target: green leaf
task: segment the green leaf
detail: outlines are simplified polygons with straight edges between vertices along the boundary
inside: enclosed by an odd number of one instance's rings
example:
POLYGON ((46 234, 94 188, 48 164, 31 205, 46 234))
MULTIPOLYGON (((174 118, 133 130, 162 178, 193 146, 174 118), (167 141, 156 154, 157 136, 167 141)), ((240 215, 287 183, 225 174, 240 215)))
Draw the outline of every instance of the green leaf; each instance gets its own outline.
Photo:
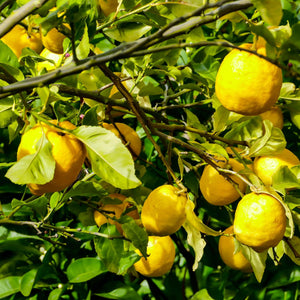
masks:
MULTIPOLYGON (((187 109, 185 109, 185 112, 187 116, 187 125, 194 128, 201 130, 206 132, 206 127, 203 125, 202 125, 197 116, 187 109)), ((201 141, 205 141, 203 140, 205 139, 198 134, 193 132, 187 131, 187 133, 192 140, 196 140, 197 139, 201 141)))
POLYGON ((195 254, 195 258, 193 266, 193 271, 194 271, 198 268, 198 264, 202 257, 204 253, 204 249, 206 245, 205 241, 202 237, 200 231, 195 228, 191 223, 185 222, 183 226, 187 233, 187 242, 193 249, 195 254))
POLYGON ((215 132, 220 132, 226 129, 227 123, 228 118, 230 113, 224 106, 220 105, 216 110, 212 117, 213 127, 215 132))
POLYGON ((32 183, 37 184, 44 184, 52 180, 53 176, 54 176, 55 162, 52 155, 52 147, 51 143, 47 139, 44 134, 37 146, 38 148, 36 153, 25 156, 13 165, 7 172, 5 176, 10 179, 13 183, 20 184, 19 185, 32 183))
POLYGON ((256 139, 251 142, 251 146, 249 150, 249 156, 260 156, 280 153, 286 146, 286 140, 284 135, 280 129, 276 127, 273 127, 272 122, 268 120, 264 120, 263 122, 264 126, 264 135, 256 139))
POLYGON ((145 257, 147 256, 147 252, 148 236, 145 230, 142 228, 138 226, 134 219, 128 216, 123 216, 119 221, 124 224, 122 224, 122 228, 124 233, 124 236, 129 239, 136 248, 140 250, 143 256, 145 257), (123 221, 126 220, 125 224, 123 221))
POLYGON ((121 23, 114 27, 106 29, 104 31, 107 36, 117 41, 122 42, 129 42, 134 41, 140 38, 145 34, 152 29, 152 27, 147 25, 142 24, 142 23, 129 22, 127 23, 121 23))
POLYGON ((209 294, 207 290, 208 289, 202 289, 199 291, 190 298, 190 300, 214 300, 209 294))
POLYGON ((36 277, 38 270, 39 269, 33 269, 24 274, 21 280, 20 286, 20 290, 24 297, 25 295, 25 297, 29 296, 32 290, 33 286, 35 282, 36 277))
POLYGON ((281 1, 279 0, 250 0, 260 13, 262 18, 266 22, 270 25, 275 25, 275 26, 279 25, 283 15, 282 10, 281 1))
MULTIPOLYGON (((95 247, 97 254, 106 267, 108 271, 115 273, 119 275, 124 275, 127 271, 140 257, 138 254, 133 251, 126 250, 125 243, 124 239, 111 239, 99 237, 94 239, 95 247)), ((112 231, 112 229, 115 229, 114 226, 107 226, 105 232, 106 233, 111 235, 111 233, 116 233, 116 231, 112 231)), ((106 226, 101 226, 102 229, 106 226)))
POLYGON ((41 216, 45 216, 47 212, 48 200, 46 197, 42 196, 29 202, 22 201, 15 199, 12 200, 11 204, 13 209, 17 207, 19 207, 26 206, 31 208, 41 216))
POLYGON ((62 295, 66 288, 62 289, 64 288, 59 288, 52 290, 49 295, 48 298, 48 300, 57 300, 61 299, 61 295, 62 295))
POLYGON ((7 73, 8 73, 17 81, 25 80, 24 79, 24 75, 20 70, 19 68, 9 65, 5 62, 6 63, 0 63, 0 68, 1 68, 5 69, 7 73))
POLYGON ((299 255, 300 251, 300 238, 296 236, 294 236, 290 239, 283 240, 283 246, 285 254, 296 264, 300 266, 300 259, 299 255))
POLYGON ((4 298, 19 292, 20 290, 20 288, 21 276, 10 276, 8 277, 7 277, 0 279, 0 298, 4 298))
POLYGON ((0 113, 0 128, 5 128, 7 127, 17 119, 17 115, 11 110, 13 109, 8 109, 1 112, 0 113))
POLYGON ((88 28, 85 24, 84 31, 84 32, 80 42, 76 49, 76 54, 78 59, 81 60, 86 58, 87 57, 88 57, 90 50, 89 38, 88 33, 88 28))
POLYGON ((300 188, 300 183, 297 177, 288 166, 281 166, 275 173, 272 178, 273 185, 272 183, 273 188, 279 192, 284 195, 286 189, 300 188))
POLYGON ((10 48, 4 43, 0 40, 0 63, 7 64, 13 67, 18 68, 19 66, 18 58, 16 56, 10 48))
POLYGON ((101 287, 101 293, 95 293, 95 295, 101 298, 107 299, 128 300, 142 300, 142 297, 136 292, 134 288, 118 281, 110 281, 105 284, 105 285, 101 287))
POLYGON ((99 259, 90 257, 84 257, 78 259, 74 261, 68 266, 67 270, 67 274, 68 280, 72 283, 76 283, 85 282, 107 271, 103 264, 99 259))
MULTIPOLYGON (((258 282, 261 282, 264 272, 266 265, 266 261, 268 253, 268 251, 264 251, 260 253, 259 253, 255 251, 251 248, 247 246, 240 243, 239 244, 240 250, 241 250, 244 256, 248 259, 251 264, 253 271, 258 282)), ((235 238, 235 243, 239 243, 238 242, 235 238)))
POLYGON ((134 163, 131 155, 129 151, 119 138, 112 132, 101 127, 84 126, 80 126, 72 132, 74 135, 86 145, 89 158, 90 158, 93 171, 104 180, 116 187, 123 189, 130 189, 139 186, 141 183, 135 174, 134 163))

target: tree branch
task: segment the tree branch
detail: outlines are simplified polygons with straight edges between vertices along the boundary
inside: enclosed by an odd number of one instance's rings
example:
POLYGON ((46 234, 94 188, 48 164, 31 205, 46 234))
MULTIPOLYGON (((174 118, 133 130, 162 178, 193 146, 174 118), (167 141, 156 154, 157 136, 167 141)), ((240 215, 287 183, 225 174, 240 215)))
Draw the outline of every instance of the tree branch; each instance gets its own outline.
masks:
POLYGON ((27 3, 18 9, 13 12, 15 13, 12 14, 7 18, 0 24, 0 38, 3 36, 13 28, 16 24, 22 20, 27 16, 33 12, 38 8, 39 8, 45 3, 50 0, 32 0, 27 3))

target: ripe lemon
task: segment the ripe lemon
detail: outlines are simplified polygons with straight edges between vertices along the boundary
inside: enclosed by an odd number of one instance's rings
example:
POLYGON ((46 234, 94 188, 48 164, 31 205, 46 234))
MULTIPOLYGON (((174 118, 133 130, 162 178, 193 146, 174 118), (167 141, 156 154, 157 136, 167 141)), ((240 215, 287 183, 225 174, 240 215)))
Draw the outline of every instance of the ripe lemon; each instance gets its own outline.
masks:
MULTIPOLYGON (((36 152, 37 146, 44 133, 46 137, 52 146, 52 154, 55 161, 55 168, 53 180, 45 184, 29 184, 28 186, 31 192, 35 195, 39 195, 50 192, 60 191, 71 185, 76 179, 81 169, 86 156, 86 150, 84 145, 77 139, 71 135, 63 132, 58 129, 42 123, 36 125, 23 134, 17 153, 17 160, 19 160, 25 156, 36 152)), ((63 128, 71 130, 75 129, 76 127, 68 121, 64 121, 59 123, 56 120, 51 122, 63 128)))
POLYGON ((279 106, 273 106, 268 110, 263 113, 260 114, 261 118, 264 120, 268 120, 272 122, 274 127, 277 127, 281 129, 283 128, 283 124, 284 122, 283 118, 283 114, 279 106))
POLYGON ((118 0, 99 0, 99 3, 98 1, 101 10, 105 16, 107 16, 116 11, 118 6, 118 0))
POLYGON ((162 185, 151 192, 146 199, 143 205, 141 213, 141 219, 144 226, 148 233, 159 236, 163 236, 170 235, 176 232, 182 226, 185 221, 186 217, 185 211, 185 207, 187 200, 187 196, 184 194, 179 194, 180 190, 171 185, 162 185))
POLYGON ((286 166, 290 168, 296 165, 300 164, 298 157, 289 150, 288 149, 284 149, 283 151, 276 155, 265 156, 257 157, 254 160, 253 167, 256 174, 262 181, 265 185, 272 185, 273 180, 272 179, 273 176, 278 169, 283 166, 286 166))
MULTIPOLYGON (((149 236, 147 248, 147 256, 148 254, 147 260, 143 257, 138 261, 134 265, 136 271, 145 276, 150 277, 158 277, 162 276, 170 271, 173 265, 175 257, 175 247, 173 242, 170 236, 159 237, 157 236, 149 236)), ((140 251, 136 250, 137 253, 141 255, 140 251)))
POLYGON ((224 232, 224 234, 228 234, 228 236, 226 235, 222 235, 219 240, 218 248, 220 256, 224 263, 228 266, 233 269, 243 271, 241 272, 249 273, 253 271, 250 263, 245 257, 241 251, 236 252, 235 254, 235 246, 233 234, 233 226, 229 226, 224 232))
MULTIPOLYGON (((200 179, 200 190, 204 198, 211 204, 220 206, 227 205, 235 201, 241 197, 239 193, 231 182, 230 182, 223 176, 213 167, 211 165, 207 165, 204 169, 200 179)), ((229 168, 234 171, 238 172, 245 167, 235 159, 231 158, 226 162, 224 160, 217 163, 218 166, 222 168, 229 168)), ((237 183, 239 189, 243 194, 245 191, 247 186, 246 183, 236 176, 232 175, 229 175, 232 180, 237 183)))
POLYGON ((50 51, 57 54, 63 54, 64 51, 63 46, 63 42, 66 37, 65 35, 60 32, 55 28, 53 28, 45 35, 41 34, 42 42, 45 48, 46 48, 50 51))
POLYGON ((36 32, 34 32, 28 33, 26 29, 22 26, 20 25, 16 25, 5 35, 0 39, 7 45, 7 46, 11 48, 11 49, 17 57, 20 57, 22 53, 22 49, 26 48, 27 47, 33 50, 37 53, 39 54, 42 50, 43 47, 40 35, 40 33, 36 32))
MULTIPOLYGON (((248 52, 234 49, 223 59, 217 74, 215 86, 216 95, 224 107, 231 111, 245 115, 257 115, 266 111, 272 107, 276 102, 279 96, 282 83, 282 72, 280 68, 262 58, 248 52)), ((263 46, 256 51, 260 54, 265 55, 266 51, 263 46)), ((251 49, 252 44, 245 44, 241 46, 246 49, 251 49)))
POLYGON ((238 241, 252 248, 257 252, 261 252, 271 247, 275 247, 282 239, 284 235, 286 227, 286 219, 285 210, 282 204, 274 197, 268 194, 260 193, 258 194, 253 192, 244 196, 239 202, 235 213, 234 222, 234 233, 238 241))
POLYGON ((142 147, 142 143, 141 140, 135 130, 126 124, 117 122, 113 124, 103 123, 102 126, 108 130, 112 131, 115 135, 121 139, 122 141, 127 147, 135 160, 138 157, 141 152, 142 147))
MULTIPOLYGON (((109 197, 113 199, 118 199, 122 201, 122 203, 118 204, 106 204, 101 207, 101 210, 106 212, 104 214, 97 210, 94 211, 94 219, 96 224, 100 227, 104 224, 108 222, 109 223, 115 225, 120 234, 123 234, 122 226, 118 221, 111 218, 113 217, 116 219, 120 218, 127 208, 131 207, 131 204, 126 201, 127 197, 121 194, 115 193, 114 194, 110 194, 109 197)), ((136 220, 140 218, 139 214, 136 208, 132 210, 126 214, 136 220)))

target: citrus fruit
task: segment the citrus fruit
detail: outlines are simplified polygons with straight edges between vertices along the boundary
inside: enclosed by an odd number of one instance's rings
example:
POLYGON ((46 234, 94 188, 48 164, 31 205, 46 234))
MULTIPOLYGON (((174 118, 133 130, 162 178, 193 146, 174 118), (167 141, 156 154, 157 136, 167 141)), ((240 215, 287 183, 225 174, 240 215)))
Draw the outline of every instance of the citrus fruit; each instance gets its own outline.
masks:
POLYGON ((99 3, 98 1, 101 10, 105 16, 107 16, 112 13, 116 11, 118 6, 118 0, 99 0, 99 3))
MULTIPOLYGON (((29 184, 28 186, 31 192, 35 195, 39 195, 50 192, 60 191, 71 185, 76 179, 81 169, 86 156, 86 150, 84 145, 76 138, 70 134, 63 132, 60 130, 44 123, 39 123, 24 133, 18 148, 17 155, 17 160, 20 160, 24 156, 36 153, 40 140, 44 134, 52 146, 52 155, 55 162, 55 168, 53 180, 45 184, 29 184)), ((70 130, 77 128, 73 124, 68 121, 58 122, 55 120, 50 122, 64 128, 70 130)))
POLYGON ((112 131, 115 135, 121 139, 122 141, 127 147, 135 160, 138 157, 141 152, 142 147, 142 143, 141 140, 135 130, 126 124, 117 122, 113 124, 103 123, 102 126, 108 130, 112 131))
POLYGON ((274 127, 277 127, 281 129, 283 128, 283 115, 281 110, 279 106, 273 106, 268 110, 260 114, 260 115, 263 120, 267 120, 271 121, 274 127))
POLYGON ((149 194, 144 203, 142 208, 141 215, 142 224, 143 224, 148 233, 159 236, 163 236, 172 234, 176 232, 182 226, 185 221, 186 217, 185 211, 185 207, 187 200, 186 194, 179 193, 180 191, 179 189, 171 185, 162 185, 155 189, 149 194))
POLYGON ((233 269, 239 270, 246 273, 251 272, 252 272, 252 268, 250 263, 245 257, 241 251, 236 252, 235 254, 235 246, 233 232, 233 226, 229 226, 223 233, 227 235, 222 235, 219 240, 218 248, 220 256, 224 263, 228 266, 233 269))
MULTIPOLYGON (((215 88, 216 94, 222 105, 229 110, 244 115, 257 115, 266 111, 274 105, 278 99, 282 83, 282 72, 280 68, 262 58, 261 58, 254 54, 236 49, 234 49, 226 55, 219 68, 216 79, 215 88)), ((263 46, 256 51, 260 54, 265 55, 267 51, 263 46)), ((252 44, 245 44, 240 47, 251 50, 252 44)))
MULTIPOLYGON (((147 260, 143 257, 138 261, 134 265, 136 271, 145 276, 150 277, 158 277, 162 276, 170 271, 173 265, 175 257, 175 247, 173 242, 170 236, 162 236, 164 237, 156 236, 149 236, 147 248, 147 260)), ((135 251, 141 256, 139 249, 135 251)))
POLYGON ((275 247, 282 239, 284 235, 286 227, 286 219, 285 210, 282 204, 274 197, 268 194, 262 193, 255 193, 253 192, 246 195, 239 201, 235 214, 233 227, 234 229, 234 233, 238 241, 252 248, 257 252, 261 252, 271 247, 275 247))
MULTIPOLYGON (((211 165, 206 165, 201 176, 200 181, 200 190, 202 194, 206 201, 213 205, 219 205, 217 206, 227 205, 237 200, 241 196, 235 187, 235 186, 222 175, 211 165)), ((224 157, 223 160, 219 160, 217 164, 220 167, 226 169, 231 169, 236 172, 240 172, 245 167, 235 159, 231 158, 226 162, 224 157)), ((247 186, 246 183, 236 176, 234 175, 228 175, 238 186, 239 190, 243 193, 245 192, 247 186)))
POLYGON ((50 51, 57 54, 63 54, 64 51, 63 46, 63 42, 66 37, 63 33, 59 32, 58 29, 54 28, 53 28, 49 31, 48 31, 46 35, 44 35, 41 33, 42 42, 45 48, 46 48, 50 51))
MULTIPOLYGON (((94 213, 94 219, 96 224, 100 227, 104 224, 108 222, 109 223, 115 225, 120 234, 123 234, 122 225, 117 221, 112 218, 119 219, 126 210, 132 206, 129 202, 126 201, 127 197, 121 194, 115 193, 109 195, 110 198, 114 199, 118 199, 122 201, 122 203, 118 204, 106 204, 102 206, 100 208, 104 213, 99 212, 101 211, 95 210, 94 213)), ((136 220, 140 218, 139 214, 136 208, 133 210, 129 211, 126 215, 131 217, 136 220)))
POLYGON ((24 27, 20 25, 16 25, 6 34, 1 38, 1 41, 5 43, 7 46, 11 48, 11 49, 17 57, 20 57, 22 53, 22 49, 26 48, 27 47, 33 50, 37 53, 41 53, 43 46, 41 40, 40 33, 36 32, 33 32, 33 31, 29 33, 24 27))
POLYGON ((254 160, 253 166, 255 174, 260 178, 265 185, 272 185, 273 180, 272 179, 273 176, 280 167, 285 166, 286 166, 290 168, 296 165, 300 164, 300 162, 297 156, 289 150, 285 148, 283 151, 278 154, 274 155, 256 157, 254 160))

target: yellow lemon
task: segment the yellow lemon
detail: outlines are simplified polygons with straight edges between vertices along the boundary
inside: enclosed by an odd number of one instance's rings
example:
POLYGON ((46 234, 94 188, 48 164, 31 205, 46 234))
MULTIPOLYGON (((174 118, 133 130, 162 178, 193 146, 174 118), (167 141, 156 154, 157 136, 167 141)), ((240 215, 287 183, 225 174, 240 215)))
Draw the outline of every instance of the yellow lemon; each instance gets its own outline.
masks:
MULTIPOLYGON (((175 257, 175 247, 173 242, 170 236, 159 237, 157 236, 149 236, 147 248, 147 256, 148 254, 147 261, 143 256, 139 261, 134 264, 136 271, 145 276, 150 277, 158 277, 162 276, 170 271, 173 265, 175 257)), ((141 255, 138 249, 136 252, 141 255)))
POLYGON ((113 124, 103 123, 102 126, 108 130, 112 131, 117 137, 119 137, 126 146, 131 153, 134 159, 138 157, 141 152, 142 148, 142 142, 135 130, 126 124, 117 122, 113 124))
POLYGON ((286 216, 284 207, 276 198, 268 194, 262 193, 256 193, 252 192, 244 196, 239 202, 235 214, 233 227, 235 236, 241 243, 253 248, 256 252, 261 252, 271 247, 275 247, 282 239, 284 235, 286 227, 286 216))
POLYGON ((31 33, 27 32, 27 31, 24 27, 20 25, 16 25, 5 35, 1 38, 1 42, 2 41, 9 47, 10 47, 17 57, 20 57, 22 53, 22 49, 26 48, 27 47, 33 50, 37 53, 39 54, 42 50, 43 47, 40 35, 40 33, 31 31, 31 33))
POLYGON ((263 113, 260 114, 261 118, 264 120, 268 120, 272 122, 273 126, 282 129, 283 127, 284 120, 283 119, 283 114, 279 106, 273 106, 268 110, 263 113))
POLYGON ((285 148, 283 151, 276 155, 271 155, 267 156, 255 157, 253 165, 254 171, 259 178, 261 179, 264 184, 269 186, 272 185, 273 180, 272 179, 273 176, 278 169, 283 166, 286 166, 290 168, 296 165, 300 164, 298 157, 289 150, 285 148))
MULTIPOLYGON (((213 205, 219 205, 217 206, 227 205, 235 201, 241 197, 239 193, 232 183, 219 173, 215 168, 210 165, 206 165, 204 169, 200 179, 200 190, 202 194, 206 201, 213 205)), ((238 172, 245 168, 244 166, 236 160, 231 157, 227 163, 224 157, 223 161, 218 161, 217 165, 222 168, 229 168, 236 172, 238 172)), ((246 183, 236 176, 234 175, 228 175, 237 185, 242 194, 245 192, 247 186, 246 183)))
MULTIPOLYGON (((276 102, 279 96, 282 83, 282 72, 280 68, 262 58, 261 58, 254 54, 236 49, 233 49, 223 60, 218 71, 215 84, 216 95, 224 107, 231 111, 245 115, 257 115, 270 109, 276 102)), ((262 47, 257 50, 258 54, 266 55, 266 50, 262 47)), ((251 49, 252 44, 245 44, 241 46, 246 49, 251 49)))
MULTIPOLYGON (((122 203, 118 204, 106 204, 101 207, 101 209, 104 213, 99 212, 101 211, 95 210, 94 213, 94 219, 96 224, 100 227, 104 224, 108 222, 109 223, 115 225, 120 234, 124 234, 123 233, 122 225, 116 220, 112 219, 114 217, 115 219, 119 219, 125 211, 127 209, 133 206, 128 202, 126 200, 127 197, 121 194, 115 193, 114 194, 110 194, 109 197, 113 199, 118 199, 122 201, 122 203)), ((139 214, 137 210, 138 209, 134 209, 130 211, 126 214, 126 215, 131 217, 136 220, 140 218, 139 214)))
POLYGON ((162 185, 151 192, 146 199, 143 205, 141 213, 141 219, 144 226, 148 233, 159 236, 163 236, 172 234, 179 230, 183 224, 186 218, 185 209, 187 198, 185 194, 179 193, 179 189, 171 185, 162 185))
POLYGON ((52 28, 45 36, 42 34, 41 33, 42 41, 42 42, 45 48, 46 48, 50 51, 57 54, 63 54, 64 51, 63 46, 63 42, 66 37, 63 33, 59 32, 56 28, 52 28))
POLYGON ((233 232, 233 226, 229 226, 223 233, 226 235, 222 235, 219 240, 218 247, 219 253, 221 258, 226 265, 233 269, 242 271, 243 272, 248 273, 253 271, 250 263, 245 257, 241 251, 236 252, 235 254, 235 246, 233 232))
MULTIPOLYGON (((44 134, 52 146, 52 155, 55 162, 55 168, 53 180, 45 184, 29 184, 28 186, 31 192, 36 195, 40 195, 46 193, 59 191, 64 189, 71 185, 76 179, 81 169, 86 156, 86 150, 84 145, 76 138, 70 134, 65 133, 58 129, 42 123, 36 125, 24 133, 18 148, 17 155, 17 160, 18 160, 27 155, 36 153, 37 144, 39 143, 44 134)), ((51 122, 63 128, 72 130, 77 127, 67 121, 58 123, 56 120, 51 122)))
POLYGON ((107 16, 114 12, 116 12, 118 5, 118 0, 99 0, 99 3, 98 1, 101 10, 105 16, 107 16))

